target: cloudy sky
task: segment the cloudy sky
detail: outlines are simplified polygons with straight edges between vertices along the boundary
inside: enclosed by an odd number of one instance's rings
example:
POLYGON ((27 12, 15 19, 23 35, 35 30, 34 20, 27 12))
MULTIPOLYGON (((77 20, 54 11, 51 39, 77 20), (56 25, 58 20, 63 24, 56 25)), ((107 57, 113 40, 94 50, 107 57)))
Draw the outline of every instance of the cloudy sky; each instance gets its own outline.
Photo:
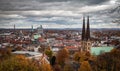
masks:
POLYGON ((39 25, 43 25, 44 28, 81 28, 82 26, 82 17, 85 16, 90 16, 90 27, 95 28, 120 28, 120 24, 119 26, 120 21, 120 17, 119 13, 120 13, 119 0, 0 0, 0 28, 13 28, 14 23, 15 24, 17 28, 30 28, 32 24, 34 27, 35 28, 39 26, 39 25), (119 10, 118 11, 118 12, 115 11, 119 10), (118 6, 119 8, 117 8, 118 6))

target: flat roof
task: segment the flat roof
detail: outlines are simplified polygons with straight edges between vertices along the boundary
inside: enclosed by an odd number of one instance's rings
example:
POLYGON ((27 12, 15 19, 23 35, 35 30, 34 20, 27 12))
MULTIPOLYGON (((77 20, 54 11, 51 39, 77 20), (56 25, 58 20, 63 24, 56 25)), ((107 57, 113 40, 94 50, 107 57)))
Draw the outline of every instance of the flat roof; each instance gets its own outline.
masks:
POLYGON ((18 54, 28 54, 32 56, 39 55, 43 56, 42 55, 42 53, 35 52, 27 51, 16 51, 11 53, 18 54))

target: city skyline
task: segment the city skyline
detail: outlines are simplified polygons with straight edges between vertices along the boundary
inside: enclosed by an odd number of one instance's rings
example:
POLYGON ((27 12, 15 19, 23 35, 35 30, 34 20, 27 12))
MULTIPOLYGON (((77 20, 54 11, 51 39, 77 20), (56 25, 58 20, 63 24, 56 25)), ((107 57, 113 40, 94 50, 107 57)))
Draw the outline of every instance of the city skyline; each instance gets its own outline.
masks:
POLYGON ((5 0, 1 0, 0 5, 0 28, 13 28, 15 23, 17 29, 18 28, 31 28, 31 24, 32 25, 36 28, 38 25, 42 25, 44 29, 45 28, 82 28, 82 17, 85 16, 90 16, 90 27, 93 28, 120 28, 120 24, 119 26, 120 20, 120 14, 119 16, 120 7, 119 5, 120 1, 118 0, 33 0, 35 1, 29 0, 20 0, 22 1, 16 0, 11 0, 13 1, 5 0))

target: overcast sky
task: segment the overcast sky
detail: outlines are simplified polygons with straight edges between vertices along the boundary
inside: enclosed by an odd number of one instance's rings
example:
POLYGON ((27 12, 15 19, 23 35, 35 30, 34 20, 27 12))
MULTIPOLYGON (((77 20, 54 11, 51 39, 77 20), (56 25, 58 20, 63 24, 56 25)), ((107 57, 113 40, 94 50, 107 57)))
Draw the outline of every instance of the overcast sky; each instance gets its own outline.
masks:
POLYGON ((17 28, 30 28, 32 24, 34 27, 35 28, 39 26, 39 25, 43 25, 44 28, 81 28, 82 26, 82 17, 85 16, 90 16, 90 27, 93 28, 120 28, 120 26, 118 22, 113 22, 114 19, 120 18, 120 15, 117 13, 111 13, 111 10, 117 7, 119 4, 120 3, 119 0, 0 0, 0 28, 13 28, 14 23, 15 24, 17 28))

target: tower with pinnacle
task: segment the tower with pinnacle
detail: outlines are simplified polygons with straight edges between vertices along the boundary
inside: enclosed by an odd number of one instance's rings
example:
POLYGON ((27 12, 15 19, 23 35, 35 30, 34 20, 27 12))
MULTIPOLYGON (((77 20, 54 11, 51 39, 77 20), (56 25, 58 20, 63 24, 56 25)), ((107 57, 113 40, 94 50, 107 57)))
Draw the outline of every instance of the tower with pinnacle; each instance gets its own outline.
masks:
POLYGON ((90 32, 89 19, 89 15, 87 18, 87 25, 85 24, 86 22, 85 21, 85 17, 83 17, 83 21, 82 34, 81 42, 81 46, 80 50, 86 52, 90 52, 91 45, 90 36, 90 32))

